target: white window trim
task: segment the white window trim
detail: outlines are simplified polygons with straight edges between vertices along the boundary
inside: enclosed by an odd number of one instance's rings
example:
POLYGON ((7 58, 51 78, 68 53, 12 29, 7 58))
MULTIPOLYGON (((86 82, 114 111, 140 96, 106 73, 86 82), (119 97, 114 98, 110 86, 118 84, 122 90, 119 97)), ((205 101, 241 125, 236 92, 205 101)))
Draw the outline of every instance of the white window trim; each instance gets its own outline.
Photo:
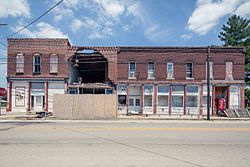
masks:
POLYGON ((150 79, 154 80, 155 78, 155 62, 153 61, 149 61, 147 67, 147 79, 150 79), (154 67, 153 65, 154 68, 153 75, 153 77, 150 77, 149 74, 149 64, 152 63, 153 63, 154 67))
POLYGON ((191 62, 187 62, 189 63, 186 63, 186 80, 194 80, 194 72, 193 63, 191 62), (192 74, 192 77, 190 78, 187 77, 187 64, 193 64, 192 65, 192 72, 191 70, 192 74))
POLYGON ((37 74, 41 73, 41 55, 39 53, 35 53, 33 56, 33 73, 37 74), (35 57, 36 57, 39 56, 40 58, 40 72, 35 72, 35 57))
POLYGON ((174 63, 172 62, 168 62, 167 65, 167 79, 175 79, 174 76, 174 63), (172 69, 173 73, 172 71, 173 75, 172 73, 173 77, 169 77, 168 74, 168 65, 171 64, 172 64, 172 69))
POLYGON ((136 79, 136 62, 134 61, 129 61, 129 65, 128 74, 128 78, 131 79, 136 79), (131 77, 130 74, 130 63, 134 63, 135 64, 135 68, 134 77, 131 77))
POLYGON ((16 56, 16 69, 16 73, 20 73, 18 74, 23 73, 24 73, 24 70, 25 58, 23 53, 18 53, 16 56), (19 57, 22 56, 23 58, 23 62, 21 62, 21 63, 17 61, 18 56, 19 57), (19 64, 23 64, 22 71, 18 71, 20 70, 17 71, 18 68, 19 69, 21 68, 17 66, 18 64, 21 65, 19 64))
POLYGON ((187 96, 197 96, 197 107, 187 107, 186 105, 186 108, 197 109, 199 109, 200 103, 200 86, 198 85, 186 85, 189 86, 197 86, 198 88, 198 92, 188 92, 187 90, 186 95, 187 96))
POLYGON ((54 54, 50 55, 50 73, 58 73, 58 69, 59 59, 58 55, 54 54), (56 62, 52 63, 51 61, 51 57, 52 58, 55 57, 57 58, 57 62, 55 63, 56 62), (52 66, 55 65, 57 66, 55 71, 52 71, 52 66))

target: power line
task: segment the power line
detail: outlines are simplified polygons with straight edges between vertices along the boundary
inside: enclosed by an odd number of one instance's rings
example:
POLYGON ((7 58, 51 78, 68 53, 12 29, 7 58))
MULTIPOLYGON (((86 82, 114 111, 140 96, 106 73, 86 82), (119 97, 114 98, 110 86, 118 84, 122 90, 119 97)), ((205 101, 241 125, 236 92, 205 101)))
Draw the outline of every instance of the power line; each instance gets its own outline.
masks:
POLYGON ((1 41, 0 42, 1 44, 7 48, 7 45, 1 41))
MULTIPOLYGON (((10 35, 3 38, 0 38, 1 39, 3 39, 11 37, 22 31, 37 21, 48 13, 57 6, 64 1, 62 0, 61 0, 53 6, 48 10, 33 21, 24 27, 17 31, 11 34, 10 35)), ((2 43, 1 40, 0 42, 2 43)), ((5 46, 7 47, 6 44, 5 46)))

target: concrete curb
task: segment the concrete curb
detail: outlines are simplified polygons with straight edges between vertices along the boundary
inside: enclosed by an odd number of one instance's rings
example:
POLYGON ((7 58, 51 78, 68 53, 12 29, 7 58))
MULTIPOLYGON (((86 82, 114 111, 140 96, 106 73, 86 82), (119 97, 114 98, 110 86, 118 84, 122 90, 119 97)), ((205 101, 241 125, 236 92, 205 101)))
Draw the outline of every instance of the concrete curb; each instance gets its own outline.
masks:
MULTIPOLYGON (((130 116, 126 117, 122 117, 115 119, 110 119, 104 120, 106 119, 98 120, 87 120, 82 119, 78 120, 77 119, 73 120, 63 119, 59 119, 55 117, 51 116, 44 118, 38 118, 37 115, 2 115, 4 116, 0 116, 0 121, 3 120, 26 120, 42 120, 61 121, 118 121, 116 122, 123 121, 162 121, 172 121, 170 120, 177 121, 207 121, 206 118, 207 117, 199 117, 201 118, 195 117, 140 117, 132 117, 130 116)), ((209 121, 250 121, 250 118, 235 118, 217 117, 211 117, 211 120, 209 121)))

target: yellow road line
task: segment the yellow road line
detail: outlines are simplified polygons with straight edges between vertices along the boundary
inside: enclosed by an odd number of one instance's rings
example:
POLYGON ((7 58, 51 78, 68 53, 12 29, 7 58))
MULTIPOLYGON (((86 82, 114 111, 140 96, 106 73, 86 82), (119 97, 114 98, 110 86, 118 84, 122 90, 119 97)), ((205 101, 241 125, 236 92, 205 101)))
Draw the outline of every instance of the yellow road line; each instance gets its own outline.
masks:
POLYGON ((96 131, 250 131, 250 128, 199 128, 175 127, 170 128, 164 127, 119 127, 95 128, 89 128, 85 127, 87 128, 76 128, 76 130, 96 131))

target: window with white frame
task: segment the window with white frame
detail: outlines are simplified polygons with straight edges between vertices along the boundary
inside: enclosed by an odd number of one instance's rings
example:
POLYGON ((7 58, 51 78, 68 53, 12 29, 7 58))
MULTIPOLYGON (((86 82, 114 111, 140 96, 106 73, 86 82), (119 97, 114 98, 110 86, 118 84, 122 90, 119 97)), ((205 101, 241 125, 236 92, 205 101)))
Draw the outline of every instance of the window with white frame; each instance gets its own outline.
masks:
POLYGON ((129 78, 135 78, 136 67, 136 63, 132 61, 130 61, 129 64, 129 78))
POLYGON ((19 52, 16 56, 16 73, 24 73, 24 55, 20 53, 19 52))
POLYGON ((174 78, 174 64, 172 63, 167 63, 167 78, 171 78, 170 79, 174 78))
POLYGON ((180 107, 183 107, 184 105, 184 86, 182 85, 173 85, 172 88, 172 107, 178 107, 176 108, 180 107))
POLYGON ((158 87, 158 91, 157 96, 158 94, 158 98, 157 102, 158 102, 157 106, 160 107, 168 107, 169 105, 169 94, 170 86, 164 85, 159 85, 158 87))
POLYGON ((54 54, 53 53, 50 57, 50 73, 58 73, 58 56, 54 54))
POLYGON ((145 85, 144 88, 144 106, 147 107, 153 107, 153 86, 151 85, 145 85))
POLYGON ((154 75, 155 71, 155 67, 154 62, 149 62, 148 65, 148 78, 154 78, 154 77, 155 73, 154 75))
POLYGON ((35 54, 33 57, 33 73, 40 73, 41 71, 41 59, 40 54, 35 54))
POLYGON ((186 106, 189 107, 196 107, 194 108, 198 107, 198 101, 199 91, 199 87, 196 85, 187 85, 187 101, 186 106))
POLYGON ((186 78, 188 79, 192 79, 193 77, 193 63, 186 63, 186 78))

